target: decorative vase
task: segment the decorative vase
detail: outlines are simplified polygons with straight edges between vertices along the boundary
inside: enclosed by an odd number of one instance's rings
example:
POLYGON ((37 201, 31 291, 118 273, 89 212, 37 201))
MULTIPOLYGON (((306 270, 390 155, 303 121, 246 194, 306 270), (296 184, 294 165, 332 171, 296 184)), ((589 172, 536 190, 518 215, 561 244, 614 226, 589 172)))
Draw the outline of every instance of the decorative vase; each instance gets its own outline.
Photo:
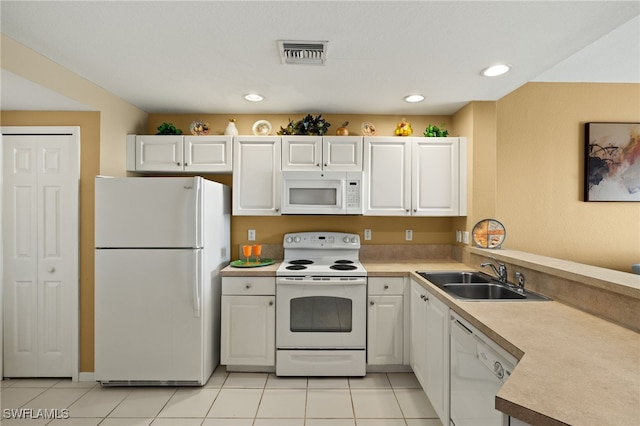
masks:
POLYGON ((236 120, 237 119, 229 119, 229 122, 225 130, 224 134, 227 135, 236 136, 238 135, 238 131, 235 124, 236 120))

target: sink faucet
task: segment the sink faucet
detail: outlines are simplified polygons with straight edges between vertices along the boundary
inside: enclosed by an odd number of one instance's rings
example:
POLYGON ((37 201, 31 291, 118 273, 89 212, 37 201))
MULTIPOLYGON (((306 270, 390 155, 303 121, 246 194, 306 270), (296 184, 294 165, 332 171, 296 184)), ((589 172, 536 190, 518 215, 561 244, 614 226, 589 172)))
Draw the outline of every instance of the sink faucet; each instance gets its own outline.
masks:
POLYGON ((518 290, 522 292, 524 291, 525 283, 525 278, 524 274, 520 272, 516 272, 515 274, 517 282, 518 290))
POLYGON ((507 268, 505 264, 501 263, 496 260, 497 267, 493 262, 487 262, 481 263, 480 267, 485 267, 487 266, 491 267, 496 275, 497 279, 502 283, 506 284, 507 282, 507 268))

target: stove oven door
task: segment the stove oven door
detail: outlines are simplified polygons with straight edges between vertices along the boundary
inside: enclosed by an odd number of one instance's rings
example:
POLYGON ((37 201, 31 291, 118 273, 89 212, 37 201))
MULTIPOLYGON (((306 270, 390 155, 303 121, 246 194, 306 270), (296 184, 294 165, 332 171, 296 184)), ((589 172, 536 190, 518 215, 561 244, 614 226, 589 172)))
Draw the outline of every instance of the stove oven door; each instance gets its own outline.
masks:
POLYGON ((276 345, 278 349, 366 349, 366 277, 339 278, 335 277, 281 277, 276 280, 276 345))

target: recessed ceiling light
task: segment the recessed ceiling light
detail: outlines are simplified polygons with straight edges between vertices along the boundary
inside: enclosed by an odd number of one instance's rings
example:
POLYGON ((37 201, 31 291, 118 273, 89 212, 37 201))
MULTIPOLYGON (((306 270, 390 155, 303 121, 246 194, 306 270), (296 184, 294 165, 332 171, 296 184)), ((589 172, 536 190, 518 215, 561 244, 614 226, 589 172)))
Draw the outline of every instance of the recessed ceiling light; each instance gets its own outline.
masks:
POLYGON ((483 76, 490 77, 498 76, 504 74, 509 71, 511 67, 509 65, 503 64, 498 64, 484 69, 481 73, 483 76))
POLYGON ((263 100, 264 100, 264 96, 261 95, 256 93, 249 93, 244 95, 244 99, 251 102, 259 102, 263 100))
POLYGON ((413 103, 420 102, 424 100, 426 98, 422 95, 418 94, 412 94, 414 95, 409 95, 404 97, 404 99, 406 102, 413 103))

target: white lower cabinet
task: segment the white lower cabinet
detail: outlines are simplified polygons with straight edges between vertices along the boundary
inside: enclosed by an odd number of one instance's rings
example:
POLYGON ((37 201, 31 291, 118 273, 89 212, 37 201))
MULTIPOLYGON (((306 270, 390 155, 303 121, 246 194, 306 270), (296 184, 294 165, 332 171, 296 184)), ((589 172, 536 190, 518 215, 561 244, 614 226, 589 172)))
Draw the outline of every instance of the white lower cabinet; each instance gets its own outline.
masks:
POLYGON ((449 333, 448 329, 449 325, 448 317, 449 308, 418 283, 412 280, 411 285, 411 341, 410 352, 411 366, 417 378, 443 424, 449 424, 449 346, 448 341, 449 333))
POLYGON ((221 364, 226 365, 228 369, 239 366, 275 367, 275 277, 222 277, 221 341, 221 364))
POLYGON ((368 316, 367 339, 367 365, 403 365, 404 343, 404 277, 370 277, 368 281, 368 316))

